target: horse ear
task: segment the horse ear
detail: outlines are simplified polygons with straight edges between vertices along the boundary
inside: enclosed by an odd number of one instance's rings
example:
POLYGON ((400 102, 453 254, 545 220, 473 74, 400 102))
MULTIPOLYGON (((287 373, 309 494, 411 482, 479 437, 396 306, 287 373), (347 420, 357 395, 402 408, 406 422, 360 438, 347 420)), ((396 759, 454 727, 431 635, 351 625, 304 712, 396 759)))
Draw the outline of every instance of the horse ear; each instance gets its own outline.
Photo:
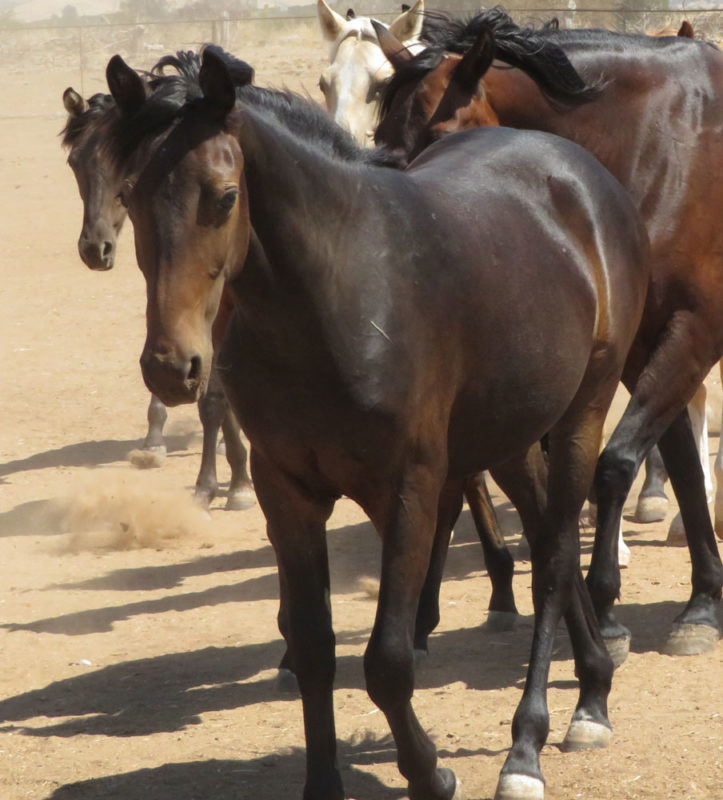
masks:
POLYGON ((230 74, 223 60, 211 49, 203 50, 201 67, 199 73, 199 83, 205 99, 220 113, 224 116, 234 108, 236 100, 235 88, 230 74))
POLYGON ((418 0, 411 8, 402 6, 402 12, 389 26, 389 31, 402 43, 407 42, 414 39, 418 39, 421 34, 424 20, 424 0, 418 0))
POLYGON ((355 19, 356 15, 353 8, 348 8, 346 14, 346 20, 349 21, 355 19))
POLYGON ((681 37, 693 39, 695 35, 693 27, 689 21, 684 20, 681 25, 677 33, 677 37, 681 37))
POLYGON ((334 42, 346 27, 346 20, 339 14, 331 9, 324 0, 317 0, 317 14, 318 18, 324 38, 330 42, 334 42))
POLYGON ((377 35, 378 41, 383 53, 390 62, 395 70, 399 69, 402 65, 408 62, 413 57, 411 52, 382 24, 372 18, 371 23, 377 35))
POLYGON ((71 87, 68 87, 63 94, 63 101, 64 107, 70 116, 78 116, 88 109, 88 105, 84 98, 71 87))
POLYGON ((106 69, 106 78, 111 94, 120 110, 125 115, 130 115, 139 109, 144 103, 146 99, 145 87, 141 78, 117 53, 110 60, 106 69))
POLYGON ((489 29, 484 28, 479 33, 474 43, 464 55, 455 69, 453 74, 452 79, 462 90, 471 93, 475 92, 480 80, 492 64, 495 54, 495 43, 493 35, 489 29))

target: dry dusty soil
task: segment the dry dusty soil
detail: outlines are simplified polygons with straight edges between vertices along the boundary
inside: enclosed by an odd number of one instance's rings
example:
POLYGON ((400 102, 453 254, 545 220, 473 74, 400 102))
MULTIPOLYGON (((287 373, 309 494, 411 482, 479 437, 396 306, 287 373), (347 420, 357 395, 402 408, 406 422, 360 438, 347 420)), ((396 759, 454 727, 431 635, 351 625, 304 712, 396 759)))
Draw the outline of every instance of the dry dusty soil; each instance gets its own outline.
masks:
MULTIPOLYGON (((167 427, 169 454, 161 469, 138 472, 125 457, 144 437, 147 396, 137 364, 144 337, 144 285, 135 265, 130 231, 125 229, 113 272, 93 274, 80 263, 75 247, 82 209, 57 136, 64 121, 59 95, 77 74, 60 69, 25 74, 17 69, 3 78, 4 115, 0 119, 0 351, 4 373, 0 443, 0 799, 7 800, 275 800, 301 797, 304 770, 300 701, 277 693, 273 678, 283 647, 276 625, 278 581, 260 510, 225 512, 220 497, 207 518, 189 501, 200 457, 200 425, 193 407, 172 409, 167 427)), ((631 523, 629 504, 624 524, 633 559, 626 570, 619 616, 633 631, 632 653, 615 677, 609 706, 615 739, 605 751, 565 754, 558 750, 577 697, 569 645, 561 631, 550 676, 551 732, 542 756, 550 800, 723 799, 723 645, 700 657, 673 658, 660 653, 669 625, 690 593, 688 551, 664 546, 667 526, 631 523)), ((517 565, 516 588, 521 617, 515 632, 494 635, 482 629, 490 588, 467 510, 456 531, 442 592, 442 619, 415 693, 415 710, 437 743, 443 763, 456 770, 472 799, 490 798, 510 743, 510 721, 523 687, 532 627, 529 562, 517 565)), ((340 501, 330 524, 334 624, 338 636, 336 698, 339 758, 349 798, 387 800, 406 796, 385 722, 365 693, 361 659, 376 607, 366 579, 377 573, 379 547, 375 532, 355 505, 340 501)), ((258 68, 259 82, 314 88, 325 50, 314 34, 246 54, 258 68)), ((496 492, 495 500, 512 543, 518 538, 518 522, 506 499, 496 492)), ((86 79, 86 90, 102 86, 101 70, 86 79)), ((584 559, 589 558, 590 530, 583 530, 584 559)))

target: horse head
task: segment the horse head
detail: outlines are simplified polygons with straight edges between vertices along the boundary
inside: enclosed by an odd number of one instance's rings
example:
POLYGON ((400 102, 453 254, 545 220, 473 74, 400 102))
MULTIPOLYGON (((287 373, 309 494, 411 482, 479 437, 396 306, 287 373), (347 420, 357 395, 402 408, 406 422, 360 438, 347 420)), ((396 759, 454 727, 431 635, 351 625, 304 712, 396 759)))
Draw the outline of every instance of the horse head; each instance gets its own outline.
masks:
POLYGON ((74 174, 83 205, 83 222, 78 244, 79 256, 89 268, 96 270, 107 270, 113 267, 118 236, 127 213, 118 200, 119 187, 113 181, 102 150, 98 145, 102 123, 114 105, 111 97, 106 94, 97 94, 86 100, 70 86, 63 94, 63 103, 68 116, 63 133, 63 145, 68 149, 68 162, 74 174))
POLYGON ((375 142, 393 150, 402 150, 412 159, 435 140, 449 133, 485 125, 499 125, 497 116, 489 103, 481 80, 491 65, 495 56, 495 42, 492 32, 486 28, 481 28, 473 44, 463 55, 429 50, 413 56, 391 32, 375 22, 374 26, 382 50, 395 70, 394 76, 385 90, 382 105, 382 118, 375 134, 375 142))
POLYGON ((210 49, 204 52, 198 76, 193 79, 169 78, 169 84, 160 79, 147 97, 142 79, 117 55, 110 60, 106 71, 109 88, 120 112, 118 121, 105 143, 118 174, 125 176, 122 198, 134 227, 137 261, 147 283, 147 336, 141 359, 142 374, 149 389, 167 405, 196 401, 207 387, 213 354, 212 329, 225 281, 244 264, 250 231, 244 176, 244 159, 233 128, 241 123, 234 113, 236 98, 234 79, 222 58, 210 49))
MULTIPOLYGON (((330 44, 329 64, 320 77, 319 86, 325 98, 327 109, 335 121, 350 131, 360 145, 371 145, 373 130, 378 119, 380 94, 385 81, 392 73, 392 67, 379 46, 370 17, 356 17, 350 8, 345 18, 330 8, 324 0, 317 0, 317 12, 323 36, 330 44)), ((416 4, 399 15, 389 26, 391 33, 407 46, 417 42, 422 31, 424 0, 417 0, 416 4)))

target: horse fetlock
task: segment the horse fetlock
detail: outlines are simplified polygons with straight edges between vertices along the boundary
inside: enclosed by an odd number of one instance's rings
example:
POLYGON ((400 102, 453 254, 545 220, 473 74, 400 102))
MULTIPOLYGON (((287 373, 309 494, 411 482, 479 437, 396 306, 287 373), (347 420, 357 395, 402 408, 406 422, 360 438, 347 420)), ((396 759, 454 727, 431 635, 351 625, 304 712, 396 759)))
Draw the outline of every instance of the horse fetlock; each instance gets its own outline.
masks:
POLYGON ((543 779, 534 777, 524 774, 505 773, 500 776, 494 798, 494 800, 544 800, 544 791, 545 785, 543 779))
POLYGON ((431 781, 410 781, 408 788, 408 793, 410 800, 465 800, 465 796, 460 782, 453 771, 447 768, 438 768, 434 773, 431 781))

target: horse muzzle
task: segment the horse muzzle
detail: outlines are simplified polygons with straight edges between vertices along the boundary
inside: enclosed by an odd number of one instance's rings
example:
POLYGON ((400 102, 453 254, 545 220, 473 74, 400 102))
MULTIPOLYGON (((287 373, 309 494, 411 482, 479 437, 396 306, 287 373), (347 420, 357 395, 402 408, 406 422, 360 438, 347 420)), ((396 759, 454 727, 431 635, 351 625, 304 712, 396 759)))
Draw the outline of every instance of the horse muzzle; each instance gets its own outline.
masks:
POLYGON ((150 352, 144 351, 140 361, 143 378, 148 389, 161 400, 164 405, 171 406, 197 402, 204 390, 206 383, 204 365, 202 356, 198 354, 183 356, 172 353, 150 352))
POLYGON ((114 264, 115 248, 115 242, 108 238, 97 239, 81 236, 78 242, 78 248, 81 259, 90 269, 98 271, 106 271, 111 269, 114 264))

